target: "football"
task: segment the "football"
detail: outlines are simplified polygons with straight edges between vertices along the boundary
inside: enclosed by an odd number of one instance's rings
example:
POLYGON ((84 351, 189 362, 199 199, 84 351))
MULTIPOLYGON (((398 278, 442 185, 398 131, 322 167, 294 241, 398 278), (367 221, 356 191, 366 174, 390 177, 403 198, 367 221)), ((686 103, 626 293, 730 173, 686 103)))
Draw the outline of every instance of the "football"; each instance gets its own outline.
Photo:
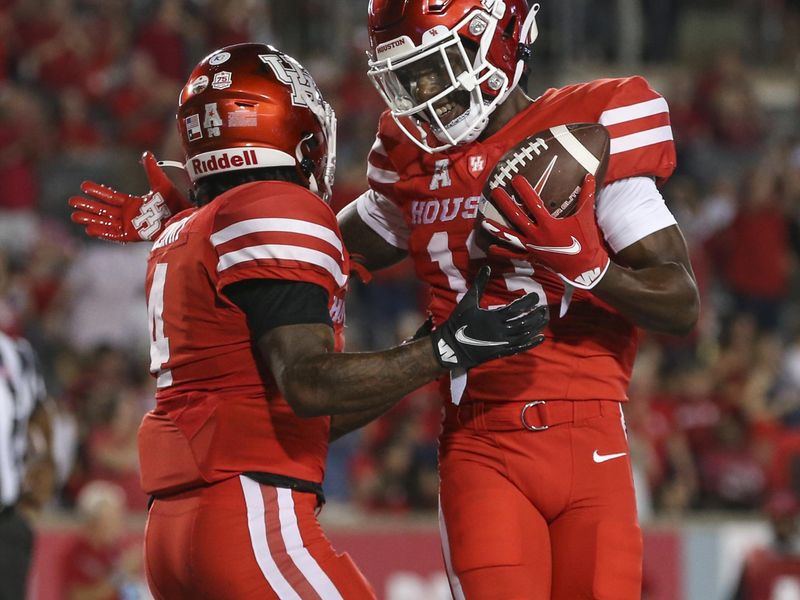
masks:
POLYGON ((602 183, 608 163, 609 149, 609 136, 605 127, 596 123, 580 123, 559 125, 529 136, 509 150, 494 167, 484 187, 479 210, 483 218, 490 218, 508 227, 508 222, 491 201, 491 193, 497 186, 504 188, 515 201, 519 204, 511 185, 511 179, 518 174, 525 177, 539 194, 548 212, 555 218, 562 218, 570 215, 575 211, 584 178, 589 173, 595 176, 598 190, 602 183))

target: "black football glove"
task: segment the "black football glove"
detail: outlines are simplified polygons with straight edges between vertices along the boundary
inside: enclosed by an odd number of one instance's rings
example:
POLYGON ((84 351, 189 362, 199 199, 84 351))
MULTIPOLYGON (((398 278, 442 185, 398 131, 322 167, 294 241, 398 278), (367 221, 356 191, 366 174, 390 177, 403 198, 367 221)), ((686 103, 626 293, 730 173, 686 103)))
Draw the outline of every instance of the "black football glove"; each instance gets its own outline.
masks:
POLYGON ((436 356, 443 367, 450 369, 458 368, 468 369, 487 361, 525 351, 542 343, 545 339, 541 332, 548 322, 549 314, 546 306, 536 307, 540 297, 535 293, 529 293, 505 306, 494 309, 481 309, 479 303, 491 272, 489 266, 484 266, 479 271, 473 284, 445 322, 430 334, 436 356))

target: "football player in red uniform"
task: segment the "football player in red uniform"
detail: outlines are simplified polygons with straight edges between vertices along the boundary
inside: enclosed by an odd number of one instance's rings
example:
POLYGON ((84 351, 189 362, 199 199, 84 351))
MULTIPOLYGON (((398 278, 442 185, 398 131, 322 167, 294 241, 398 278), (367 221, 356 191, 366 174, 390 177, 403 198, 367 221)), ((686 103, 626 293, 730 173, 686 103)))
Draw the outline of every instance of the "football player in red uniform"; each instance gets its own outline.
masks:
MULTIPOLYGON (((440 525, 445 561, 454 598, 467 600, 628 599, 640 598, 642 549, 622 408, 637 346, 637 327, 675 334, 688 333, 698 317, 698 295, 684 240, 657 187, 676 167, 667 103, 642 77, 598 80, 551 90, 532 101, 519 86, 537 33, 535 17, 540 5, 520 0, 371 0, 369 7, 370 76, 387 104, 368 161, 369 189, 338 215, 346 245, 372 271, 410 256, 420 277, 432 287, 431 312, 436 326, 444 322, 482 264, 491 264, 493 275, 484 298, 485 305, 503 304, 534 290, 553 312, 542 347, 480 367, 465 375, 442 379, 447 412, 440 441, 440 525), (610 158, 602 188, 595 198, 592 178, 586 179, 576 214, 556 221, 539 208, 540 200, 528 181, 515 177, 515 188, 528 210, 523 212, 498 189, 492 200, 503 209, 524 252, 496 244, 487 254, 477 242, 475 224, 483 187, 493 166, 506 151, 530 135, 565 123, 601 123, 610 133, 610 158)), ((503 231, 487 220, 482 225, 502 240, 503 231)))
POLYGON ((157 381, 156 407, 145 416, 139 432, 142 488, 153 496, 145 536, 146 571, 153 594, 160 599, 197 598, 364 599, 375 595, 349 557, 334 552, 316 520, 328 442, 380 414, 406 393, 454 368, 463 369, 538 345, 548 313, 534 294, 492 311, 477 306, 490 271, 484 270, 447 320, 433 335, 383 352, 356 354, 341 353, 345 287, 350 261, 328 200, 335 161, 335 117, 308 73, 294 59, 264 44, 239 44, 211 53, 195 68, 181 93, 177 118, 196 206, 189 208, 148 154, 144 162, 154 190, 142 197, 126 196, 90 182, 83 185, 85 195, 71 198, 74 220, 85 225, 89 234, 119 240, 154 239, 146 277, 152 372, 157 381))

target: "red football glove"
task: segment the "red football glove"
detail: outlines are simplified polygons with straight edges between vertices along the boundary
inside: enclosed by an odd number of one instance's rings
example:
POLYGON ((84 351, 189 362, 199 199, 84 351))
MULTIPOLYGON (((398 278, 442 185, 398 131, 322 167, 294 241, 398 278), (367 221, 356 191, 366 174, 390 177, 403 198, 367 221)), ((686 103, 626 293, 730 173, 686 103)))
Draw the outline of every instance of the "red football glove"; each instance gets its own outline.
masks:
POLYGON ((506 227, 491 219, 483 220, 482 227, 493 237, 526 252, 529 258, 556 273, 565 283, 581 289, 591 289, 601 280, 611 262, 602 242, 601 235, 595 219, 595 178, 591 175, 586 176, 578 199, 576 213, 558 220, 550 215, 539 196, 525 177, 517 175, 511 181, 512 187, 528 212, 536 221, 531 220, 504 189, 497 187, 492 191, 491 200, 514 229, 506 227))
POLYGON ((84 181, 81 185, 81 191, 88 197, 72 196, 68 201, 73 210, 71 216, 72 221, 84 225, 88 236, 120 242, 153 240, 162 231, 164 224, 171 216, 191 206, 189 202, 174 185, 158 165, 152 153, 148 151, 142 155, 142 161, 151 191, 141 196, 136 196, 122 193, 100 184, 90 181, 84 181))

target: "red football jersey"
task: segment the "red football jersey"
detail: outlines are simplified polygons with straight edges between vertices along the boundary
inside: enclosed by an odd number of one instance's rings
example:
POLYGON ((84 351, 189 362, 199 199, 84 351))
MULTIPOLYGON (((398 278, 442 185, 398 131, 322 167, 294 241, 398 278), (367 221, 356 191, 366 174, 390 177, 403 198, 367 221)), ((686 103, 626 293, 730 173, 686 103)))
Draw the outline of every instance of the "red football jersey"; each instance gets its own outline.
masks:
POLYGON ((337 350, 341 350, 344 288, 349 265, 333 211, 320 198, 293 183, 262 181, 236 187, 203 207, 182 212, 174 217, 154 244, 148 261, 147 286, 149 324, 151 336, 151 370, 157 378, 156 408, 145 416, 139 435, 142 483, 148 494, 162 494, 208 482, 217 481, 245 471, 269 472, 320 482, 323 477, 330 422, 328 417, 298 418, 281 395, 269 371, 254 348, 244 313, 221 292, 226 285, 246 279, 278 279, 314 283, 329 291, 331 316, 337 333, 337 350))
MULTIPOLYGON (((488 139, 434 154, 424 153, 401 132, 387 112, 381 117, 377 139, 369 157, 368 175, 371 188, 398 205, 409 233, 407 245, 419 277, 431 285, 431 310, 437 325, 449 315, 486 255, 475 243, 474 225, 481 193, 488 175, 501 156, 524 137, 561 124, 593 121, 605 125, 610 133, 610 157, 605 183, 636 176, 653 176, 660 182, 670 177, 675 165, 675 153, 666 101, 639 76, 625 79, 605 79, 558 89, 550 89, 488 139)), ((636 329, 629 321, 590 293, 576 289, 568 313, 560 319, 558 308, 564 287, 557 275, 523 261, 491 260, 492 278, 484 295, 483 306, 505 304, 531 290, 553 307, 545 343, 534 350, 477 367, 469 372, 466 394, 482 400, 583 399, 626 400, 626 391, 637 346, 636 329)))

